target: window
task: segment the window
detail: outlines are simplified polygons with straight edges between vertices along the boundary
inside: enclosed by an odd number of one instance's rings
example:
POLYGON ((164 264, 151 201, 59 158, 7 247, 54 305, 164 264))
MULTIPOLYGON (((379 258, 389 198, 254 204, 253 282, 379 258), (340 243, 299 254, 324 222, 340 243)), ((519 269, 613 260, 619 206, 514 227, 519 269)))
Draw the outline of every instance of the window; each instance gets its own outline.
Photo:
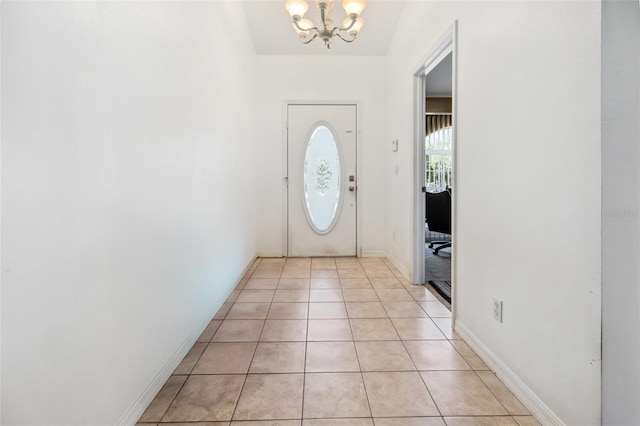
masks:
POLYGON ((426 156, 425 171, 425 185, 428 192, 440 192, 451 186, 452 158, 452 127, 448 126, 428 133, 425 139, 425 152, 426 156))

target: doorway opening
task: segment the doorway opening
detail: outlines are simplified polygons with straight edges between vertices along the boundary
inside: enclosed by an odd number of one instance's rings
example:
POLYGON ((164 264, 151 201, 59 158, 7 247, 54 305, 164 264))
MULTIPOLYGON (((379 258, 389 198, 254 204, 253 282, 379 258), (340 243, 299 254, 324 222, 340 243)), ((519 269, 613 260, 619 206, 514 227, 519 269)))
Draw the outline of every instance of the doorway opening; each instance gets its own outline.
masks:
POLYGON ((451 225, 453 188, 452 184, 453 164, 453 152, 452 65, 453 52, 449 52, 426 76, 425 89, 425 172, 424 182, 425 192, 425 282, 440 294, 447 302, 451 303, 451 258, 452 234, 451 225))
POLYGON ((414 137, 415 180, 414 215, 414 283, 432 287, 453 310, 455 303, 455 201, 456 101, 456 44, 457 22, 456 21, 414 73, 414 120, 415 124, 414 137))

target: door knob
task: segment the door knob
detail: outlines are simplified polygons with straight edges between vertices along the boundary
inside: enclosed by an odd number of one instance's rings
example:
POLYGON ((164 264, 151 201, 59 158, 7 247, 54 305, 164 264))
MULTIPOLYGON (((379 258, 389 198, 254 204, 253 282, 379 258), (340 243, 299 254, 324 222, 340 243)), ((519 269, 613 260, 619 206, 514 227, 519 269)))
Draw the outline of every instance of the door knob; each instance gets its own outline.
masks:
POLYGON ((349 186, 348 188, 350 192, 352 192, 356 189, 355 188, 352 184, 352 186, 349 186))

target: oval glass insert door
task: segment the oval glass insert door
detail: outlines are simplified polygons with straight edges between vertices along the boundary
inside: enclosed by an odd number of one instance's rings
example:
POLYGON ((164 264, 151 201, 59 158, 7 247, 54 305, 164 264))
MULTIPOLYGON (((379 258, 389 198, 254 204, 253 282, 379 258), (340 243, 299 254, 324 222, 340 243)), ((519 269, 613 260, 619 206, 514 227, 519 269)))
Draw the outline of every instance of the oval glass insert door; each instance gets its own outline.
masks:
POLYGON ((322 234, 328 233, 336 223, 341 197, 341 164, 339 150, 333 133, 325 124, 319 124, 313 131, 307 143, 306 154, 304 160, 303 185, 305 204, 305 212, 310 225, 317 233, 322 234))

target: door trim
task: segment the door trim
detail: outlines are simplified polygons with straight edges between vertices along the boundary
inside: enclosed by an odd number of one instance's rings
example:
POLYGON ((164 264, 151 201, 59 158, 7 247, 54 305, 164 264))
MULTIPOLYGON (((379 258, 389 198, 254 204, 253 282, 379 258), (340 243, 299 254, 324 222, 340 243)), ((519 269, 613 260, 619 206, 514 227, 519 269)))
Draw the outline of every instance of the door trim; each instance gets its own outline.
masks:
POLYGON ((363 169, 361 160, 362 156, 362 105, 361 101, 344 101, 292 100, 287 100, 282 103, 283 113, 283 137, 282 162, 283 166, 282 171, 282 209, 283 213, 282 218, 282 252, 285 257, 289 255, 288 239, 288 131, 288 107, 297 105, 328 106, 334 105, 341 106, 348 105, 355 106, 356 110, 356 191, 356 257, 362 257, 362 226, 361 213, 363 210, 362 197, 361 193, 363 186, 362 173, 363 169))
MULTIPOLYGON (((456 186, 457 178, 457 124, 458 120, 457 107, 457 42, 458 22, 456 19, 449 28, 416 68, 413 76, 414 110, 414 145, 413 232, 413 263, 412 280, 414 284, 425 284, 424 231, 425 205, 422 189, 424 185, 425 165, 425 91, 426 75, 432 70, 450 53, 452 54, 452 113, 454 118, 452 129, 452 174, 451 178, 454 191, 458 193, 456 186)), ((455 310, 457 258, 456 241, 454 237, 457 233, 457 202, 455 194, 452 198, 452 262, 451 267, 452 295, 451 299, 452 315, 452 328, 454 325, 455 317, 455 310)))

